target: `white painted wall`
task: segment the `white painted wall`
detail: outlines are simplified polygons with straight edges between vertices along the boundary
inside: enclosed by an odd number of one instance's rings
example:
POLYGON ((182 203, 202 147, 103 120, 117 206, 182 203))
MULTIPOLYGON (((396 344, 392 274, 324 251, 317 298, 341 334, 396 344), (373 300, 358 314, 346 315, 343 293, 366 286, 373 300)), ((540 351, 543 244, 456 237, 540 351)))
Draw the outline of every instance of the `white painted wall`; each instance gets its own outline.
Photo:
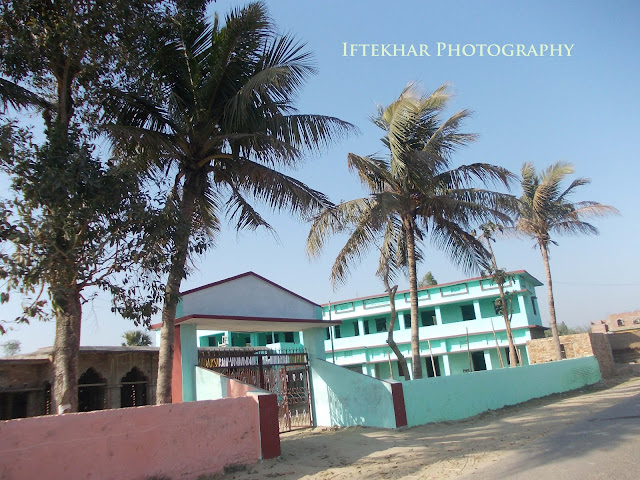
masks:
POLYGON ((320 310, 317 306, 291 294, 253 275, 249 275, 182 296, 182 316, 196 314, 247 316, 310 319, 321 319, 320 310))

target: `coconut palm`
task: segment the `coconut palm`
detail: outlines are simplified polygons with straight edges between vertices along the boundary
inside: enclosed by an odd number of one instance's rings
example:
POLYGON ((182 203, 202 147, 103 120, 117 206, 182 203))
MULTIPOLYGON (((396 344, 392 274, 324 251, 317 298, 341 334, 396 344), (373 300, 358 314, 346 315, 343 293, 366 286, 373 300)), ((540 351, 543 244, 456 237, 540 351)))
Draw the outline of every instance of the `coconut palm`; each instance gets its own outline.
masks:
POLYGON ((382 141, 388 153, 385 157, 348 154, 349 169, 355 170, 370 194, 366 197, 348 201, 327 209, 315 219, 308 237, 307 249, 310 256, 318 255, 327 239, 334 233, 348 231, 349 238, 335 260, 331 273, 333 284, 345 282, 351 267, 364 253, 367 248, 382 238, 382 254, 396 259, 396 266, 408 267, 411 305, 411 338, 413 379, 422 378, 419 344, 416 263, 421 255, 418 243, 429 238, 433 246, 442 249, 458 265, 466 271, 479 270, 479 260, 488 254, 482 244, 469 233, 472 226, 492 218, 506 221, 507 217, 498 208, 505 199, 512 197, 485 189, 474 188, 474 181, 495 182, 506 186, 513 175, 503 168, 481 163, 451 168, 451 157, 457 148, 475 140, 476 136, 459 132, 461 122, 470 115, 466 109, 441 122, 440 116, 450 97, 445 85, 431 94, 421 94, 415 84, 409 84, 395 102, 385 108, 380 107, 372 122, 385 132, 382 141))
POLYGON ((598 235, 597 228, 582 220, 591 217, 600 217, 618 213, 618 210, 613 207, 590 201, 572 202, 569 198, 578 187, 589 184, 591 179, 581 178, 574 179, 567 188, 563 189, 562 184, 566 177, 574 173, 574 166, 559 161, 538 174, 531 163, 524 163, 521 174, 522 196, 520 200, 520 208, 517 230, 522 234, 534 239, 542 255, 547 282, 550 322, 557 360, 561 359, 561 350, 557 326, 551 274, 549 260, 549 244, 558 244, 551 239, 551 234, 568 235, 590 234, 598 235))
POLYGON ((217 17, 212 25, 176 18, 175 35, 158 49, 154 71, 164 88, 159 99, 133 94, 121 95, 113 110, 118 112, 113 125, 108 129, 111 136, 119 141, 125 151, 147 162, 146 168, 175 173, 174 185, 166 206, 174 209, 177 224, 171 231, 170 267, 164 295, 157 391, 158 403, 170 403, 174 324, 181 280, 186 276, 186 262, 190 251, 201 251, 219 229, 221 216, 225 214, 234 222, 237 229, 272 228, 253 206, 253 201, 258 200, 277 210, 285 209, 295 214, 308 215, 330 204, 324 195, 275 168, 298 166, 307 152, 316 151, 351 130, 351 125, 332 117, 297 114, 294 105, 294 98, 307 77, 314 72, 309 53, 291 37, 277 34, 263 4, 253 3, 227 14, 224 26, 220 26, 217 17))

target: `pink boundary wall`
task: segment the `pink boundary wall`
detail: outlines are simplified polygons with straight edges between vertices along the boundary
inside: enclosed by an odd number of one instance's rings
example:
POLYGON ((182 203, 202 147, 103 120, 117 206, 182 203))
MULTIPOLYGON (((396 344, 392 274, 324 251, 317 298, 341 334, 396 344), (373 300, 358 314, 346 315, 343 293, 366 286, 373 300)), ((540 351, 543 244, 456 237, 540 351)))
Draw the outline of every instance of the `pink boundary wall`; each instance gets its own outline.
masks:
POLYGON ((256 463, 262 455, 260 428, 262 410, 273 409, 274 395, 251 395, 247 397, 100 411, 85 413, 37 417, 0 422, 0 478, 31 480, 35 478, 64 479, 81 478, 107 480, 141 480, 154 475, 178 479, 194 479, 201 475, 221 472, 227 465, 256 463), (259 398, 273 397, 273 403, 259 398))

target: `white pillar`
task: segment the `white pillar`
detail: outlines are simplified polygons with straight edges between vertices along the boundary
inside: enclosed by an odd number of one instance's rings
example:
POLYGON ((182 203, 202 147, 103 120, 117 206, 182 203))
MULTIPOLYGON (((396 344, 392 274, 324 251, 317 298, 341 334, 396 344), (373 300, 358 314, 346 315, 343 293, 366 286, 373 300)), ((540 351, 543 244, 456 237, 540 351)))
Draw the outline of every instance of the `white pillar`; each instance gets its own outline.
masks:
POLYGON ((484 357, 487 371, 488 370, 492 370, 492 364, 491 359, 490 350, 485 350, 484 353, 484 357))
POLYGON ((435 308, 436 324, 438 325, 442 325, 443 323, 442 319, 441 310, 440 306, 436 305, 435 308))
POLYGON ((444 376, 450 376, 451 374, 449 362, 449 358, 448 354, 446 354, 441 356, 443 364, 444 374, 444 376))

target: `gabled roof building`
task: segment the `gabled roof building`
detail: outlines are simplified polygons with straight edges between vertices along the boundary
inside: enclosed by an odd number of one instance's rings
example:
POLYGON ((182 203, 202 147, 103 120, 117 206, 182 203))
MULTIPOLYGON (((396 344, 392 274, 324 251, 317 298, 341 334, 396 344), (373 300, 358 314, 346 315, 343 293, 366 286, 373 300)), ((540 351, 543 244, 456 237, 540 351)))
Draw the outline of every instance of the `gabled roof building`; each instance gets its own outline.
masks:
MULTIPOLYGON (((377 378, 401 378, 398 363, 386 342, 390 313, 389 298, 385 293, 319 305, 251 271, 243 274, 182 293, 176 325, 196 324, 199 347, 266 347, 276 349, 300 347, 302 342, 300 331, 319 326, 326 327, 325 349, 328 361, 377 378)), ((508 364, 508 345, 504 321, 495 304, 499 290, 490 278, 477 277, 455 282, 420 288, 418 293, 420 350, 425 376, 451 375, 473 371, 498 368, 508 364)), ((521 364, 528 364, 526 341, 544 336, 535 290, 541 283, 527 272, 520 270, 511 273, 504 290, 509 294, 512 329, 521 364)), ((394 339, 410 364, 410 307, 408 290, 396 293, 395 304, 398 315, 394 331, 394 339)))

